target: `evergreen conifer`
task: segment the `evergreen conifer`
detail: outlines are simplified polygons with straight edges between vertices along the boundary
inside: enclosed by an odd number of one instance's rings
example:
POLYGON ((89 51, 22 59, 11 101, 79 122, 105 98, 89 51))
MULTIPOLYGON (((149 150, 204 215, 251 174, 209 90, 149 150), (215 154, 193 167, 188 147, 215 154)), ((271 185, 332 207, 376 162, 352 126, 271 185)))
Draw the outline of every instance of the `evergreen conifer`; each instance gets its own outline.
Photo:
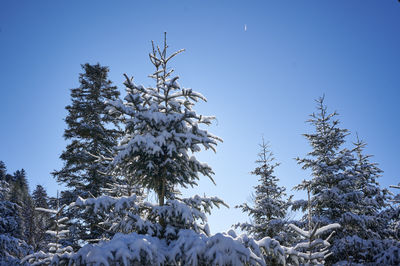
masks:
MULTIPOLYGON (((83 73, 81 73, 79 79, 81 85, 77 88, 71 89, 71 96, 72 104, 66 107, 68 114, 65 120, 67 124, 67 128, 64 133, 65 139, 70 141, 66 148, 62 153, 60 157, 64 162, 64 166, 61 170, 52 172, 57 181, 66 185, 70 190, 62 194, 62 202, 68 204, 76 200, 78 196, 85 197, 99 197, 111 177, 103 174, 107 166, 104 161, 102 162, 97 161, 94 155, 110 156, 120 134, 118 127, 117 121, 105 111, 106 106, 105 103, 106 99, 114 100, 118 97, 119 93, 117 89, 108 78, 109 69, 98 64, 92 65, 87 63, 82 65, 83 73)), ((73 223, 74 233, 79 234, 78 238, 85 240, 96 239, 100 237, 103 232, 97 225, 98 221, 97 217, 86 217, 84 213, 76 213, 74 210, 66 208, 66 212, 70 218, 75 218, 73 223)))

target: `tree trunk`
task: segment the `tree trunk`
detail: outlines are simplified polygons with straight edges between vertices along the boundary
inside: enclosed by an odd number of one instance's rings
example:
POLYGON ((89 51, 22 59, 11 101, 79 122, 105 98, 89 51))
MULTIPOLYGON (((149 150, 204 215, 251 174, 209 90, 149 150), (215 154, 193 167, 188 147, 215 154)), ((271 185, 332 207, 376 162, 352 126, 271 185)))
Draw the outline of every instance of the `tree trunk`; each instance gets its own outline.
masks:
MULTIPOLYGON (((164 174, 161 178, 159 190, 157 194, 158 194, 159 206, 164 206, 165 204, 165 193, 166 187, 165 189, 166 184, 166 180, 164 174)), ((160 224, 162 227, 164 229, 166 225, 165 222, 164 218, 161 215, 159 220, 160 224)))

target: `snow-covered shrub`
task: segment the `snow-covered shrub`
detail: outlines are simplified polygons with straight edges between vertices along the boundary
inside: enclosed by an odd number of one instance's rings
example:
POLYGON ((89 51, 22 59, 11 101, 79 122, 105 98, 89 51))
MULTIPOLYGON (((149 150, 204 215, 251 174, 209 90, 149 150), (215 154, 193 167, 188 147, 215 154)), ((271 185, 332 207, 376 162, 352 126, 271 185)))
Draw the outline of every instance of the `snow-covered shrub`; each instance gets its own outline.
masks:
POLYGON ((81 248, 78 252, 71 256, 70 263, 77 265, 173 265, 190 265, 194 266, 201 265, 266 265, 262 251, 263 250, 267 251, 272 256, 276 256, 283 266, 285 262, 284 251, 277 241, 267 238, 257 241, 248 237, 245 234, 237 236, 235 232, 220 233, 210 236, 189 229, 180 231, 177 239, 168 243, 167 240, 135 233, 125 234, 118 233, 110 241, 102 241, 96 244, 88 244, 81 248))

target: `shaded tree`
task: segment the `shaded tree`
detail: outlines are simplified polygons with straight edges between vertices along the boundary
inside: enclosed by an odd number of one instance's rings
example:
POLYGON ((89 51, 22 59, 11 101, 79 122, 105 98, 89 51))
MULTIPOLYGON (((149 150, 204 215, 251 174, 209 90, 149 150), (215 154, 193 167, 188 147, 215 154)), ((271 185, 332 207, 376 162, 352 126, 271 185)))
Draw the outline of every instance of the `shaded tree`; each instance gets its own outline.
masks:
POLYGON ((17 205, 18 215, 18 226, 14 233, 15 237, 23 239, 27 241, 27 242, 31 242, 31 237, 32 229, 31 225, 33 216, 31 215, 33 211, 32 199, 29 194, 29 188, 25 170, 21 169, 14 172, 10 185, 9 200, 17 205))
MULTIPOLYGON (((46 230, 47 230, 50 224, 50 215, 47 213, 40 212, 36 210, 34 216, 34 223, 35 227, 34 234, 34 247, 33 245, 35 251, 42 250, 47 246, 49 239, 46 234, 46 230)), ((47 209, 49 208, 48 201, 48 196, 46 191, 44 187, 40 185, 37 185, 35 190, 33 191, 32 196, 34 208, 42 208, 47 209)))
MULTIPOLYGON (((82 64, 83 73, 79 76, 80 87, 71 89, 71 97, 72 103, 66 107, 68 114, 65 120, 67 124, 64 134, 64 138, 70 142, 60 156, 64 163, 63 168, 58 171, 54 171, 53 174, 57 181, 64 184, 70 189, 69 193, 62 194, 68 196, 61 199, 64 203, 69 203, 75 201, 78 196, 85 197, 95 197, 100 196, 110 177, 104 174, 106 166, 106 162, 100 162, 92 155, 110 156, 112 148, 116 145, 120 132, 117 126, 117 120, 113 119, 105 110, 105 102, 108 98, 112 100, 117 98, 119 94, 117 87, 113 86, 111 81, 107 79, 109 69, 98 64, 94 65, 82 64)), ((66 209, 70 218, 74 217, 74 225, 80 239, 86 240, 99 238, 103 231, 97 226, 98 222, 97 217, 86 217, 84 213, 76 213, 74 210, 66 209)))
POLYGON ((10 199, 11 185, 5 180, 5 176, 11 180, 11 176, 6 173, 6 168, 4 163, 0 161, 0 265, 20 265, 20 259, 31 251, 31 247, 23 240, 22 230, 20 225, 21 221, 20 211, 21 207, 10 199))

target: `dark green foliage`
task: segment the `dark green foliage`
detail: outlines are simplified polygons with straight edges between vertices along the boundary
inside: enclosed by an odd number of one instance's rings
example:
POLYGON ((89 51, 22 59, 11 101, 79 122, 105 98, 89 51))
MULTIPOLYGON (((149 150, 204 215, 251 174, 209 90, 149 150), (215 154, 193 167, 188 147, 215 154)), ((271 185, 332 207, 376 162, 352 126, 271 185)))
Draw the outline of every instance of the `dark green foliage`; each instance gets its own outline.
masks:
POLYGON ((59 171, 55 171, 53 174, 58 180, 74 190, 81 196, 92 196, 96 197, 100 195, 106 181, 107 177, 100 173, 106 168, 102 163, 98 162, 93 155, 109 155, 112 149, 117 143, 117 139, 121 132, 114 127, 110 129, 109 124, 117 125, 116 120, 109 116, 105 110, 105 101, 108 99, 116 99, 119 94, 116 87, 111 85, 111 81, 107 79, 109 69, 98 64, 94 65, 86 64, 82 66, 84 73, 80 74, 79 80, 81 84, 80 88, 71 89, 71 96, 72 104, 66 107, 68 114, 65 120, 67 124, 67 128, 64 133, 65 140, 72 140, 60 157, 65 163, 63 168, 59 171))
POLYGON ((32 199, 29 193, 29 187, 27 179, 25 170, 21 169, 16 171, 13 176, 13 180, 12 184, 9 198, 11 202, 17 204, 18 208, 18 214, 19 218, 18 227, 15 236, 22 239, 26 241, 27 244, 33 246, 35 242, 34 235, 35 228, 34 219, 34 204, 32 199))
POLYGON ((26 179, 23 171, 18 171, 17 180, 19 180, 11 185, 5 180, 12 181, 15 179, 6 173, 6 168, 4 163, 0 161, 0 265, 19 265, 20 259, 29 253, 31 249, 24 240, 27 234, 25 224, 26 226, 26 220, 23 216, 23 202, 17 204, 16 200, 11 200, 13 195, 20 197, 21 199, 25 196, 20 189, 22 187, 27 189, 26 179))
MULTIPOLYGON (((68 114, 66 118, 67 127, 64 133, 65 139, 70 141, 60 157, 64 162, 64 166, 61 170, 53 172, 54 177, 61 183, 65 184, 70 189, 68 193, 69 197, 60 199, 64 203, 68 204, 73 201, 79 196, 86 198, 100 196, 110 177, 104 174, 107 163, 98 161, 94 156, 111 156, 113 147, 117 145, 117 138, 121 135, 118 126, 118 120, 112 118, 105 110, 105 101, 117 99, 119 93, 116 87, 112 86, 112 82, 107 79, 109 69, 98 64, 95 65, 85 64, 82 67, 84 72, 80 74, 79 80, 81 84, 79 88, 71 89, 71 96, 72 104, 66 107, 68 114), (65 202, 68 198, 69 202, 65 202)), ((99 221, 94 217, 87 217, 82 213, 75 213, 74 210, 66 210, 69 214, 69 218, 74 218, 74 225, 79 234, 79 239, 86 240, 101 237, 102 231, 97 225, 99 221)))
POLYGON ((18 226, 13 235, 18 238, 25 239, 28 243, 31 236, 31 229, 29 223, 31 223, 33 217, 31 214, 32 209, 31 198, 29 194, 29 189, 25 170, 21 169, 16 171, 13 175, 12 180, 10 187, 9 200, 14 203, 18 206, 18 226))
POLYGON ((35 233, 36 229, 35 220, 35 210, 34 203, 30 195, 28 194, 23 203, 22 212, 24 223, 25 228, 24 229, 24 239, 29 245, 34 246, 35 244, 35 233))

